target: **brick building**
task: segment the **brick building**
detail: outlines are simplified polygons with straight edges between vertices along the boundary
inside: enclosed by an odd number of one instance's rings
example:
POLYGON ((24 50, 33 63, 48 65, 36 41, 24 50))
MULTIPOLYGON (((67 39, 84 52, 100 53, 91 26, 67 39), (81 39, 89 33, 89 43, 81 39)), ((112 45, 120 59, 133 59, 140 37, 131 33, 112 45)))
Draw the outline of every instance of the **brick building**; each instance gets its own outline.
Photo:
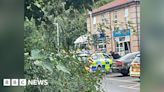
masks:
POLYGON ((92 36, 92 49, 96 49, 94 50, 101 49, 108 51, 106 52, 114 51, 118 52, 123 55, 129 52, 134 52, 139 51, 140 47, 140 24, 140 1, 138 0, 115 0, 105 5, 98 8, 92 10, 89 14, 87 18, 87 26, 88 32, 90 32, 92 36), (94 39, 93 35, 97 35, 98 37, 98 44, 97 42, 95 46, 93 39, 94 39))

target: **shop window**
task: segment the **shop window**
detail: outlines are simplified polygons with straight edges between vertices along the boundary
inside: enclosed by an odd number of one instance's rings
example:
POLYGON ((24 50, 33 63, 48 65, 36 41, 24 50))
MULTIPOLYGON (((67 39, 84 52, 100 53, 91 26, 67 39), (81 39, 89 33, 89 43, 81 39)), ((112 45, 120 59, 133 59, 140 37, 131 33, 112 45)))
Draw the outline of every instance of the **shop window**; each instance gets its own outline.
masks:
POLYGON ((119 41, 125 41, 125 37, 121 37, 120 36, 119 41))

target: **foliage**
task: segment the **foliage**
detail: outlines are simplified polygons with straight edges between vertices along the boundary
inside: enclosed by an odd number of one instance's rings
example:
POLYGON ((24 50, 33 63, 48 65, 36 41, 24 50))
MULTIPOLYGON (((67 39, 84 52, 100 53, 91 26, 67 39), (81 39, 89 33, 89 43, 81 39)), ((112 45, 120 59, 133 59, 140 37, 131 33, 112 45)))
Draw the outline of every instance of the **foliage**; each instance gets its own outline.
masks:
POLYGON ((37 21, 35 21, 37 25, 40 25, 42 21, 43 21, 49 24, 50 22, 51 24, 51 22, 48 17, 47 14, 52 16, 55 17, 63 13, 64 11, 62 10, 67 10, 71 8, 73 8, 75 10, 80 11, 78 12, 83 13, 87 11, 88 9, 91 10, 93 5, 93 0, 24 0, 25 4, 25 18, 28 18, 29 20, 32 18, 33 18, 37 21))
POLYGON ((85 34, 87 31, 85 19, 86 18, 82 16, 78 11, 74 10, 72 8, 67 10, 62 14, 62 15, 55 18, 57 23, 59 23, 61 33, 60 31, 60 34, 62 34, 62 36, 60 36, 60 42, 63 44, 61 44, 63 48, 63 49, 67 50, 72 49, 74 45, 74 41, 80 36, 85 34))
MULTIPOLYGON (((73 43, 75 39, 82 35, 86 33, 86 26, 85 17, 81 12, 85 10, 80 10, 80 8, 82 8, 89 9, 87 5, 84 6, 84 4, 87 4, 87 0, 84 0, 84 2, 78 1, 81 2, 78 6, 73 2, 70 3, 71 0, 70 1, 66 0, 66 4, 63 0, 25 0, 25 24, 24 22, 25 30, 24 40, 25 44, 25 49, 24 47, 25 55, 24 59, 25 61, 25 77, 28 79, 48 79, 50 85, 46 86, 27 86, 25 90, 25 92, 98 92, 101 90, 95 88, 100 85, 97 82, 97 77, 98 73, 91 73, 85 70, 84 68, 85 64, 81 62, 80 62, 75 58, 73 58, 73 54, 69 51, 73 49, 73 43), (57 30, 56 25, 52 24, 55 22, 59 24, 60 38, 60 54, 58 53, 57 55, 57 39, 56 33, 57 35, 57 30)), ((91 3, 90 4, 89 2, 89 8, 91 3)))
POLYGON ((92 37, 94 45, 97 45, 98 43, 98 38, 99 38, 97 34, 93 34, 92 37))
POLYGON ((106 4, 113 1, 114 0, 95 0, 95 2, 94 7, 97 8, 104 5, 105 4, 106 4))
POLYGON ((94 3, 94 0, 65 0, 66 2, 66 9, 69 9, 71 5, 74 9, 75 9, 81 12, 81 13, 86 11, 88 8, 88 10, 92 10, 92 7, 94 3))
POLYGON ((85 64, 76 60, 76 59, 65 54, 64 53, 59 56, 55 55, 55 54, 50 52, 40 51, 39 54, 37 51, 39 50, 37 50, 32 51, 38 54, 32 54, 31 56, 27 55, 25 57, 25 77, 28 79, 48 79, 49 85, 47 86, 27 86, 25 92, 101 92, 96 89, 96 85, 97 87, 99 86, 97 83, 97 78, 98 74, 94 73, 90 73, 84 69, 85 64))
POLYGON ((51 24, 51 22, 48 17, 47 14, 55 17, 63 13, 63 7, 66 10, 70 9, 71 8, 72 8, 80 12, 80 13, 84 13, 88 11, 86 10, 92 10, 93 5, 95 7, 99 7, 109 2, 114 1, 112 0, 24 0, 25 4, 24 6, 25 8, 24 7, 25 14, 25 18, 28 18, 29 20, 32 18, 33 18, 37 21, 35 21, 37 25, 40 25, 42 21, 43 21, 49 24, 50 22, 51 24))

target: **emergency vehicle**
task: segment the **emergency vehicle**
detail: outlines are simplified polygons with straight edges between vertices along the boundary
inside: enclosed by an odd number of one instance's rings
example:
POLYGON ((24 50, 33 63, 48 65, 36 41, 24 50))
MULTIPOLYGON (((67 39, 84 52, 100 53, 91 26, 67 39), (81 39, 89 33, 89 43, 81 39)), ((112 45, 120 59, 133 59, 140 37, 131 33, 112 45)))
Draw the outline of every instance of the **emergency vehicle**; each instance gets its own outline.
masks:
POLYGON ((110 68, 112 67, 113 62, 112 57, 111 57, 108 55, 104 53, 95 53, 93 54, 89 57, 88 62, 90 63, 90 67, 89 68, 91 72, 94 72, 98 69, 106 72, 110 72, 110 68))
POLYGON ((135 77, 139 77, 140 79, 140 54, 138 54, 132 62, 129 70, 130 72, 130 76, 135 77))

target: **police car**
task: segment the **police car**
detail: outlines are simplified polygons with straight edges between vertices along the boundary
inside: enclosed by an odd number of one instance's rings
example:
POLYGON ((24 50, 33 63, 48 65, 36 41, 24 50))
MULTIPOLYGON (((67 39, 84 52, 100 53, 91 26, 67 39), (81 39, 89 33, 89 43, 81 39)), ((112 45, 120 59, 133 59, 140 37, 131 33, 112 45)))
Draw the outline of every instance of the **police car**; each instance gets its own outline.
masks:
POLYGON ((90 67, 89 67, 91 72, 93 72, 97 70, 97 69, 107 72, 109 72, 111 67, 112 67, 113 62, 112 57, 111 57, 108 55, 104 53, 95 53, 93 54, 89 57, 88 62, 90 63, 90 67))
POLYGON ((130 70, 130 76, 135 77, 139 77, 140 79, 140 54, 138 54, 132 62, 130 68, 129 72, 130 70))

